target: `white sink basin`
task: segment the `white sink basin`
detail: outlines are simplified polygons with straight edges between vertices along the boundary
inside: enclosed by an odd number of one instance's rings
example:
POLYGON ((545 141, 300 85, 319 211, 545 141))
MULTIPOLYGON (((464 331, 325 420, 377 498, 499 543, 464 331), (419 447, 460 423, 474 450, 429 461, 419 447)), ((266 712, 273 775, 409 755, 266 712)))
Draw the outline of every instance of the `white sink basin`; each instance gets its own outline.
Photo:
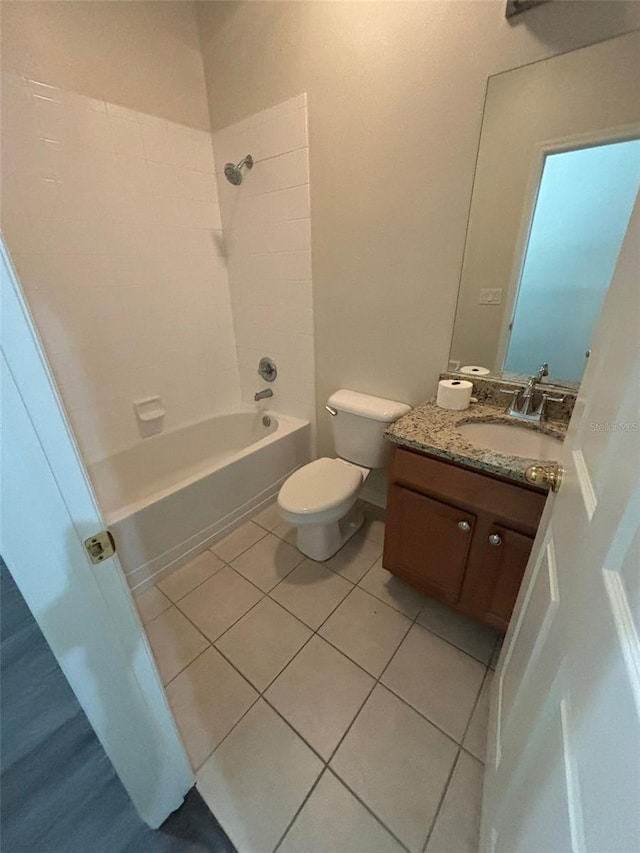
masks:
POLYGON ((459 425, 458 430, 464 438, 472 444, 508 455, 544 460, 557 460, 561 452, 561 440, 534 430, 514 425, 476 422, 459 425))

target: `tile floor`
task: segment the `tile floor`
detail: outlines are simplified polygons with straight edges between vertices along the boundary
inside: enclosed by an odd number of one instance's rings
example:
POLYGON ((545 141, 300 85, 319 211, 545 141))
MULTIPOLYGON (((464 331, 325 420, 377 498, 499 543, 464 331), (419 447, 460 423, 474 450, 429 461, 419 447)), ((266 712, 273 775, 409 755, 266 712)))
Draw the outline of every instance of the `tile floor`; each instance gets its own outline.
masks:
POLYGON ((384 524, 375 508, 368 508, 365 528, 325 565, 307 559, 294 548, 293 530, 279 519, 273 503, 207 551, 138 596, 136 600, 181 734, 198 780, 199 791, 241 853, 398 853, 469 853, 476 850, 491 676, 500 642, 497 634, 433 601, 390 575, 381 565, 384 524))

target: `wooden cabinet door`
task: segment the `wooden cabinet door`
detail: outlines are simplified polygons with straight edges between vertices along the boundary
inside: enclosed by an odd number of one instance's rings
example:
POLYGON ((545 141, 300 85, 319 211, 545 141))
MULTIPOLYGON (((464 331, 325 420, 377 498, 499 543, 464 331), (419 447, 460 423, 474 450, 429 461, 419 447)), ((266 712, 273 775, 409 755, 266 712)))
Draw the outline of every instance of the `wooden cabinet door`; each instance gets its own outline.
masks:
POLYGON ((483 521, 477 531, 461 598, 461 603, 466 610, 485 622, 501 630, 506 630, 518 593, 533 543, 533 538, 503 526, 493 523, 487 523, 483 521))
POLYGON ((385 568, 423 591, 446 602, 455 603, 459 597, 476 520, 473 514, 393 484, 390 488, 383 563, 385 568))

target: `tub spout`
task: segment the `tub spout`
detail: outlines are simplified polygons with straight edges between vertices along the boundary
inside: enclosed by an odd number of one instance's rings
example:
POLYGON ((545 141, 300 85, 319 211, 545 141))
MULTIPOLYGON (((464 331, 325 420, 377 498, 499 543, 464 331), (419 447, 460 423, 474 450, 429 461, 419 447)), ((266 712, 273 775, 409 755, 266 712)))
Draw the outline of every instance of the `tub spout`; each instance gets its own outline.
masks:
POLYGON ((273 393, 272 389, 266 388, 261 391, 257 392, 254 396, 254 401, 259 401, 263 399, 272 397, 273 393))

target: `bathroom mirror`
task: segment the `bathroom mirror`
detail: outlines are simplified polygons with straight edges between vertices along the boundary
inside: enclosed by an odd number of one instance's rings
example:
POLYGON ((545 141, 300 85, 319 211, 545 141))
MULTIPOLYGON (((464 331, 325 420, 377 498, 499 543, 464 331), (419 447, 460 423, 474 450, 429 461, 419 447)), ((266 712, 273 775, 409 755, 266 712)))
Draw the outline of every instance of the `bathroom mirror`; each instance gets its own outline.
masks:
POLYGON ((640 77, 640 32, 636 32, 491 77, 488 82, 449 364, 450 371, 469 364, 487 367, 492 374, 534 374, 542 362, 549 362, 549 381, 574 386, 580 382, 598 319, 640 183, 640 101, 637 96, 637 82, 640 77))

